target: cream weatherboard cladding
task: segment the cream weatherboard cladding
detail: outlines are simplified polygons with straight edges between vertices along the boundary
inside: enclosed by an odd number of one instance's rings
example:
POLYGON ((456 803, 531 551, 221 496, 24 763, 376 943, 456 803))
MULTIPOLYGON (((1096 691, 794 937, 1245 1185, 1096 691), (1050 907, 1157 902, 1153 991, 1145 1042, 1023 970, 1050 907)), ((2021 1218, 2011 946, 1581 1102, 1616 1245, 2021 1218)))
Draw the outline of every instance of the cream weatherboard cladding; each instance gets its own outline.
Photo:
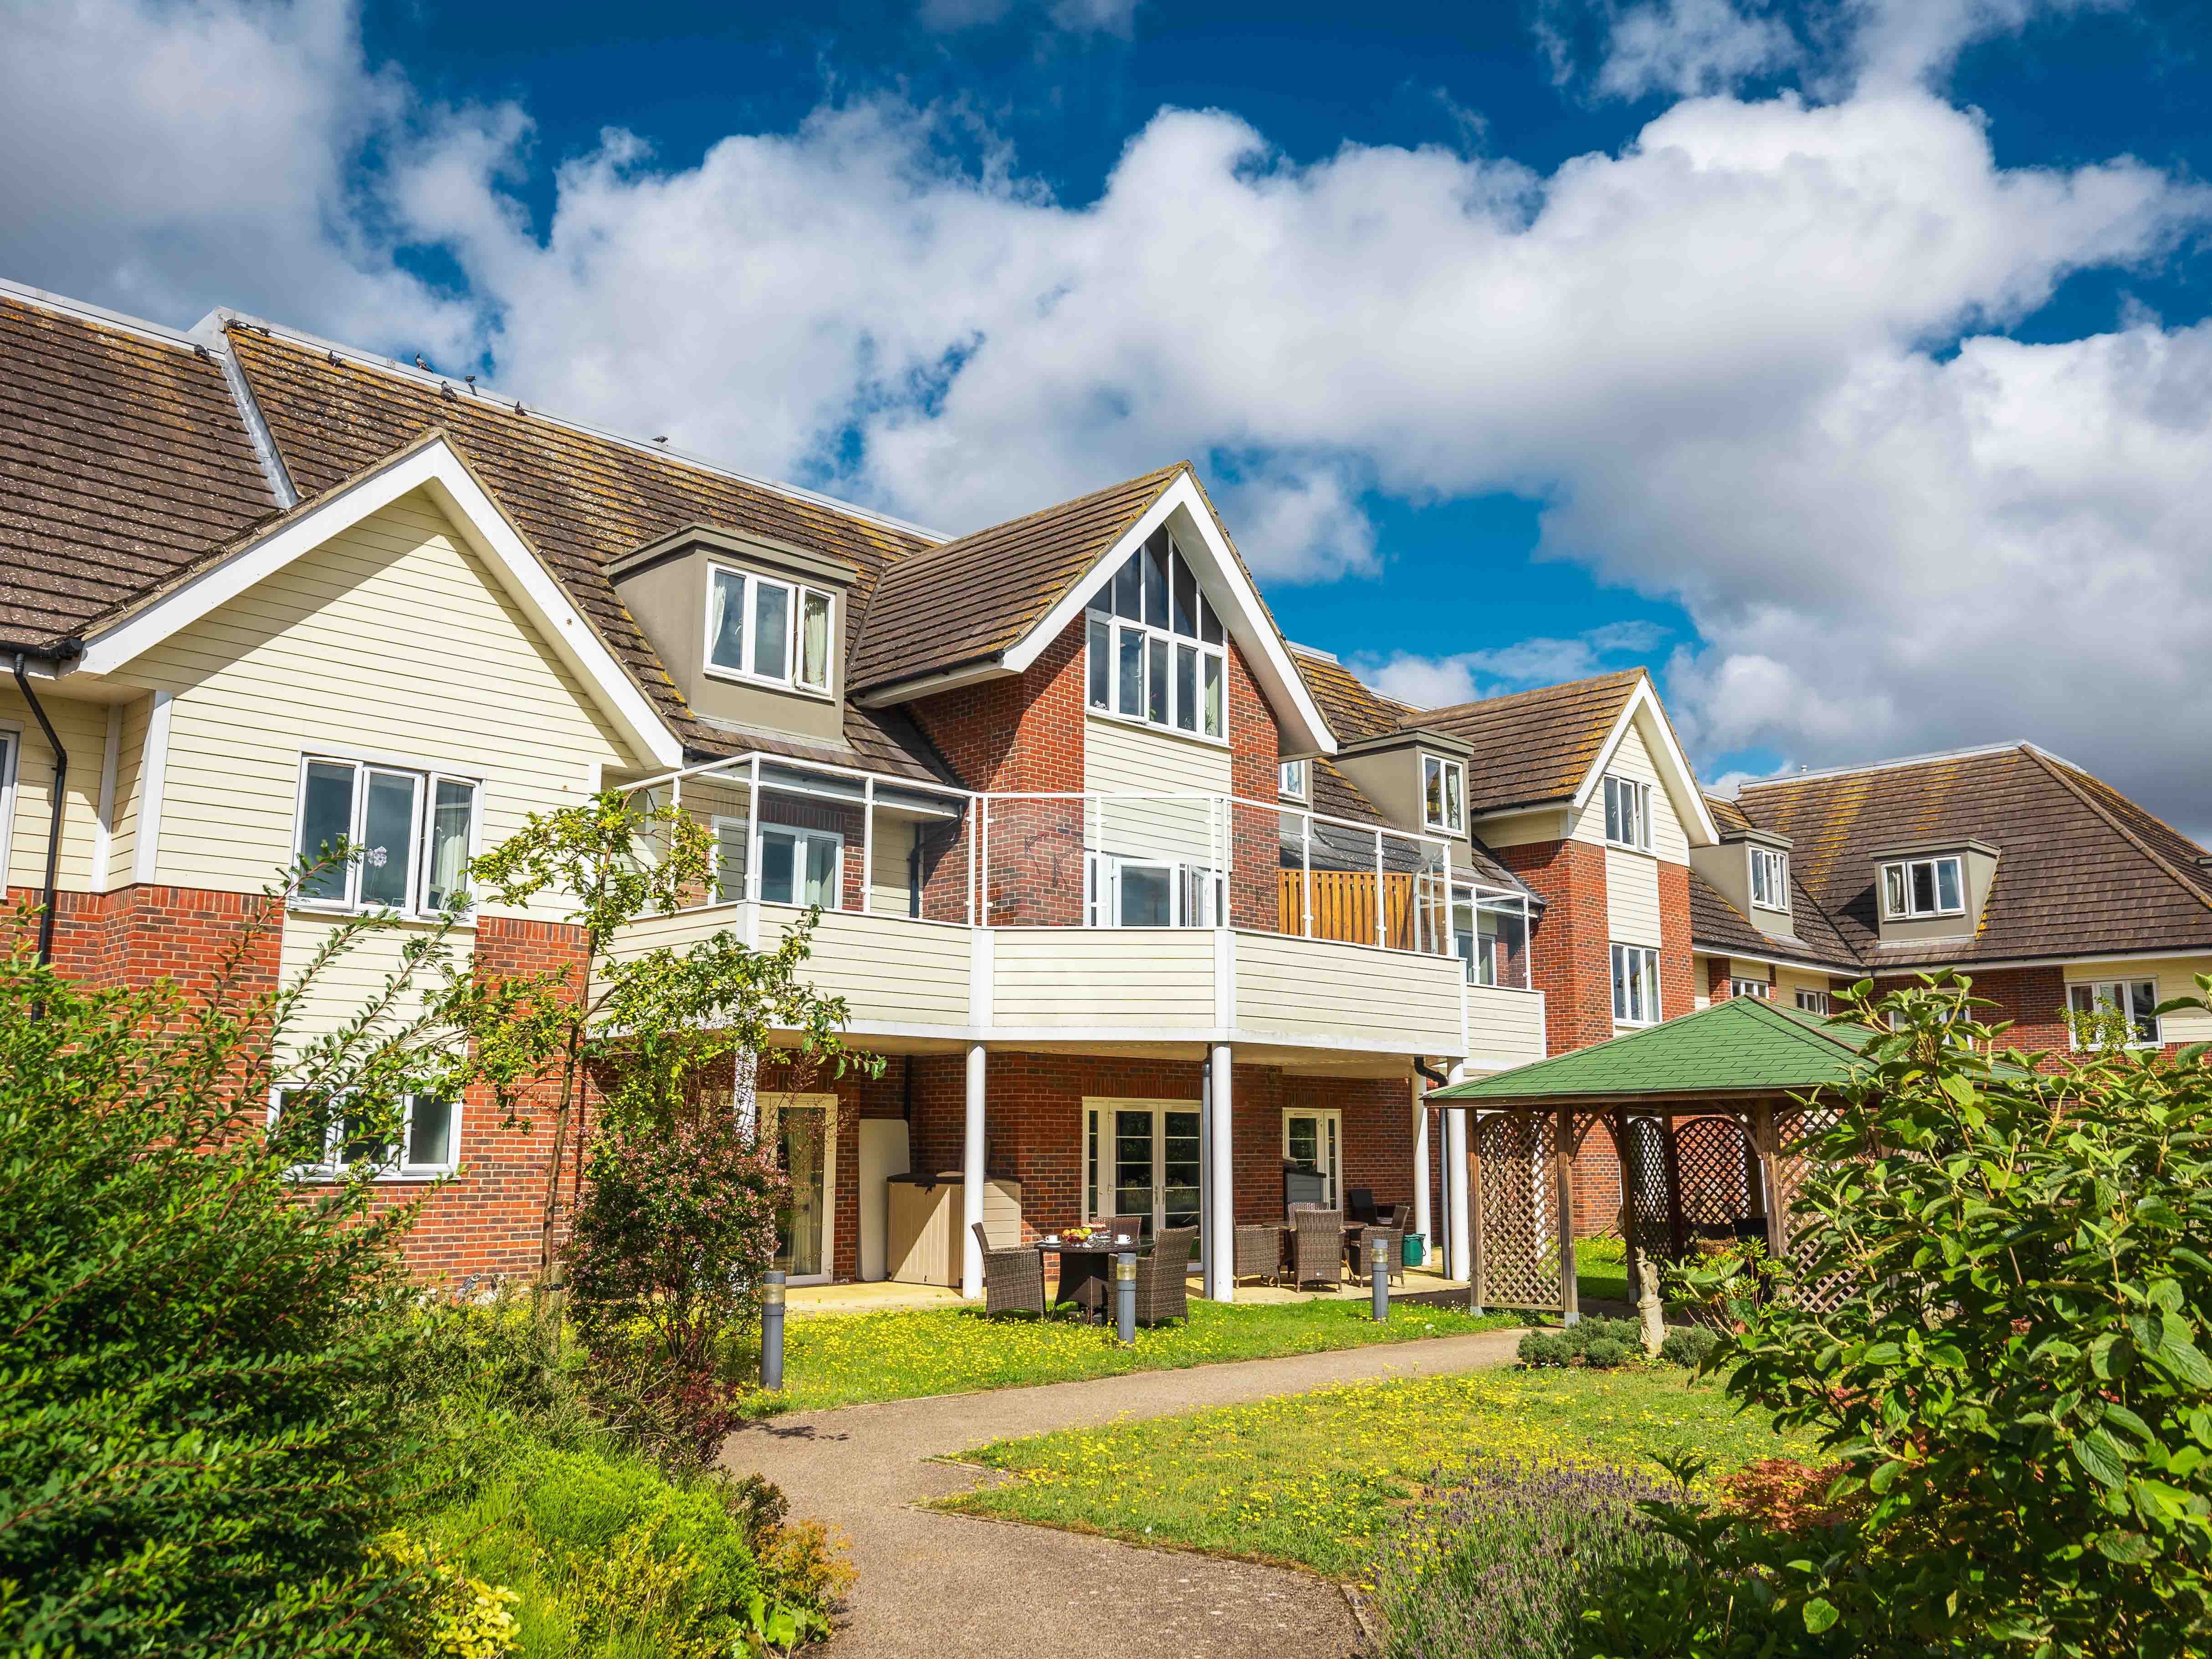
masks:
MULTIPOLYGON (((2130 959, 2118 958, 2065 964, 2063 976, 2066 985, 2125 980, 2154 979, 2160 1000, 2201 994, 2193 981, 2196 975, 2212 974, 2212 957, 2130 959)), ((2188 1043, 2212 1040, 2212 1014, 2187 1009, 2161 1018, 2160 1035, 2166 1043, 2188 1043)))
MULTIPOLYGON (((1687 864, 1689 850, 1687 831, 1663 783, 1644 729, 1650 713, 1639 708, 1606 763, 1604 772, 1648 784, 1651 817, 1651 851, 1656 857, 1668 862, 1687 864)), ((1601 844, 1605 841, 1606 817, 1602 786, 1595 788, 1571 826, 1570 838, 1601 844)))
POLYGON ((1440 1052, 1459 1048, 1461 992, 1464 971, 1458 959, 1376 950, 1343 943, 1240 931, 1236 937, 1236 1013, 1239 1027, 1311 1039, 1332 1037, 1360 1046, 1405 1047, 1413 1051, 1440 1052))
POLYGON ((1656 947, 1662 944, 1662 916, 1659 894, 1658 860, 1650 855, 1609 845, 1604 848, 1609 940, 1656 947))
POLYGON ((1007 1027, 1146 1030, 1209 1027, 1215 1024, 1214 935, 1211 929, 1114 930, 1007 928, 994 930, 993 1022, 1007 1027))
MULTIPOLYGON (((893 917, 824 911, 817 926, 805 975, 822 990, 844 996, 855 1026, 928 1024, 962 1027, 969 1024, 971 939, 968 928, 908 919, 902 912, 893 917)), ((760 905, 760 948, 775 950, 805 913, 787 905, 760 905)))
MULTIPOLYGON (((224 890, 256 890, 290 860, 301 753, 308 750, 441 768, 483 781, 481 844, 491 847, 520 826, 526 815, 582 800, 605 771, 630 767, 631 757, 573 678, 436 507, 417 491, 361 522, 147 652, 128 666, 131 678, 173 693, 156 880, 224 890)), ((561 901, 544 898, 531 912, 547 920, 564 913, 561 901)))
MULTIPOLYGON (((68 751, 69 764, 58 880, 64 890, 82 891, 90 887, 107 717, 106 704, 66 697, 56 687, 33 680, 33 689, 68 751)), ((7 884, 11 887, 42 889, 50 829, 53 759, 44 734, 11 678, 0 673, 0 727, 11 728, 19 746, 14 822, 8 842, 7 884)))

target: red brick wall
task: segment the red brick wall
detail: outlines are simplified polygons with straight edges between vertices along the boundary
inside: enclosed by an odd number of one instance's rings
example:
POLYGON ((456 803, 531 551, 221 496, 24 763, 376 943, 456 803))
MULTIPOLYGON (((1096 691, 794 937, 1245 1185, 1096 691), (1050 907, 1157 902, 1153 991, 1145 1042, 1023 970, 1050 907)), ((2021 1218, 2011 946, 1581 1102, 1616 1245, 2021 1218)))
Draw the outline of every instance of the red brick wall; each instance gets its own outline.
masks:
POLYGON ((1668 1019, 1692 1012, 1695 1006, 1688 877, 1689 866, 1661 860, 1656 864, 1661 916, 1660 975, 1661 1014, 1668 1019))
POLYGON ((938 693, 905 706, 967 787, 984 791, 1080 791, 1083 787, 1084 623, 1079 617, 1022 674, 938 693))
MULTIPOLYGON (((1278 799, 1280 748, 1279 728, 1273 711, 1265 701, 1240 650, 1232 639, 1227 649, 1228 731, 1231 749, 1231 791, 1247 801, 1272 802, 1278 799)), ((1235 807, 1231 827, 1232 851, 1229 921, 1235 927, 1276 932, 1279 921, 1280 817, 1274 811, 1249 806, 1235 807)))
MULTIPOLYGON (((1500 861, 1520 875, 1547 902, 1531 944, 1531 981, 1546 995, 1547 1052, 1553 1054, 1608 1039, 1613 1035, 1610 978, 1609 936, 1604 848, 1590 843, 1565 839, 1494 849, 1500 861)), ((1682 895, 1686 912, 1686 879, 1682 895)))
MULTIPOLYGON (((100 986, 144 986, 166 977, 189 992, 209 989, 251 915, 262 916, 261 930, 244 961, 237 988, 246 996, 273 988, 277 979, 284 909, 281 902, 264 904, 259 895, 167 886, 135 885, 102 894, 62 891, 57 895, 53 962, 61 974, 100 986)), ((41 899, 42 889, 9 888, 9 906, 41 899)))

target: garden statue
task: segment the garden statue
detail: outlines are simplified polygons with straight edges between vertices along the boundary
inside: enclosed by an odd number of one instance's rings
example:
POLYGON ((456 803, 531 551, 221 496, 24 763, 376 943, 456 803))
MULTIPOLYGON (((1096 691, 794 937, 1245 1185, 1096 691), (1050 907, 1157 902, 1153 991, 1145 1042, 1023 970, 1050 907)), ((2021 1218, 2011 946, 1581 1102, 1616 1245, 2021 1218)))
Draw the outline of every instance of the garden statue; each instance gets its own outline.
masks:
POLYGON ((1665 1338, 1663 1307, 1659 1290, 1659 1275, 1656 1265, 1650 1257, 1639 1255, 1635 1266, 1640 1288, 1636 1305, 1640 1326, 1641 1343, 1648 1358, 1657 1356, 1665 1338))

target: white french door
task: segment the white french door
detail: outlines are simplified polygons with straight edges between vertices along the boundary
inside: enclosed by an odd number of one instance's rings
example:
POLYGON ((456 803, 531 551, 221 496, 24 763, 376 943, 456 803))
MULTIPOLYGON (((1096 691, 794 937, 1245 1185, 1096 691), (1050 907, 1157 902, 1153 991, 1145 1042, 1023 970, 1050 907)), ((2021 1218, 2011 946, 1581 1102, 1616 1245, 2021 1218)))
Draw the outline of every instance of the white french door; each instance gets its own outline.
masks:
POLYGON ((778 1219, 778 1244, 772 1265, 783 1270, 792 1284, 828 1283, 834 1274, 836 1177, 836 1097, 830 1094, 763 1094, 758 1097, 763 1135, 776 1146, 779 1164, 791 1181, 788 1205, 778 1219))
POLYGON ((1200 1206, 1202 1141, 1199 1102, 1085 1099, 1085 1220, 1090 1221, 1130 1214, 1144 1217, 1150 1235, 1164 1228, 1198 1225, 1200 1206))
POLYGON ((1324 1183, 1324 1204, 1328 1208, 1341 1209, 1340 1162, 1342 1137, 1341 1112, 1335 1109, 1285 1109, 1282 1121, 1282 1158, 1319 1173, 1324 1183))

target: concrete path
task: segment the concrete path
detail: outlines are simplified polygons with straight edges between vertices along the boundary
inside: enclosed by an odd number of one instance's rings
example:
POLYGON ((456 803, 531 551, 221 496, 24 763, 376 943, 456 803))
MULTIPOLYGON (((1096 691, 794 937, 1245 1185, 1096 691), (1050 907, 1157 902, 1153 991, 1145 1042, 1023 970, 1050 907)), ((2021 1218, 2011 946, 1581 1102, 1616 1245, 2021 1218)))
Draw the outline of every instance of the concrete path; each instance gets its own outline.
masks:
POLYGON ((723 1461, 737 1472, 759 1471, 784 1488, 793 1516, 824 1519, 848 1532, 859 1577, 847 1619, 830 1650, 839 1659, 1064 1658, 1092 1654, 1208 1656, 1208 1659, 1261 1659, 1291 1652, 1317 1659, 1343 1659, 1357 1651, 1357 1631, 1340 1589, 1309 1574, 1170 1551, 1139 1548, 1095 1537, 933 1512, 915 1505, 974 1486, 978 1472, 930 1461, 999 1439, 1293 1394, 1366 1378, 1454 1373, 1510 1361, 1522 1334, 1509 1331, 786 1416, 743 1429, 726 1445, 723 1461))

